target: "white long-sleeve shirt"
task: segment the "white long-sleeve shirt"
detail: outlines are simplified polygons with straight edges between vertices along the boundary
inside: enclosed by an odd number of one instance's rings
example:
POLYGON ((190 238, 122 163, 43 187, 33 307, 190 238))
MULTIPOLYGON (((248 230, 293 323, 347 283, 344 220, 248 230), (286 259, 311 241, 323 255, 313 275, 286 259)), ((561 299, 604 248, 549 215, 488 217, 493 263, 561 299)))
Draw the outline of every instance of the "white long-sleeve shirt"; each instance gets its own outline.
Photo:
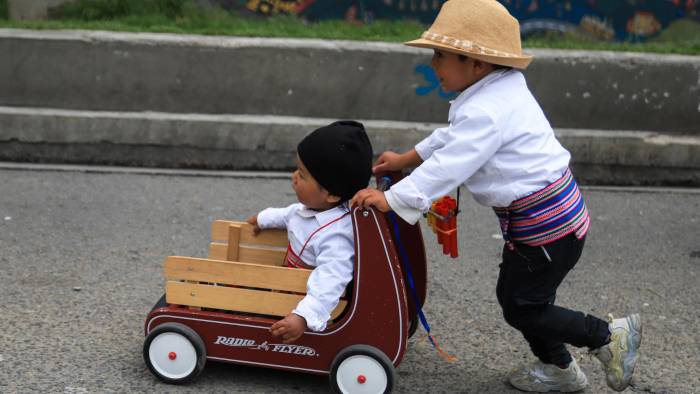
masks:
POLYGON ((451 104, 448 117, 449 126, 437 129, 414 147, 423 161, 412 173, 391 187, 385 194, 388 204, 400 216, 409 223, 414 223, 430 208, 432 201, 450 192, 463 182, 478 203, 492 207, 507 207, 514 201, 542 189, 562 176, 569 165, 570 155, 556 139, 552 129, 543 112, 528 88, 523 74, 516 70, 498 70, 491 73, 461 93, 451 104))
POLYGON ((268 228, 276 228, 287 229, 289 242, 292 249, 302 260, 305 264, 316 267, 311 273, 307 282, 307 294, 292 312, 305 318, 309 329, 323 332, 331 315, 347 285, 353 277, 354 255, 354 236, 351 217, 348 215, 317 232, 309 241, 301 255, 299 255, 303 246, 314 231, 346 213, 348 209, 345 203, 331 209, 319 212, 306 208, 302 203, 296 203, 284 208, 268 208, 260 212, 257 217, 258 226, 263 229, 268 228))

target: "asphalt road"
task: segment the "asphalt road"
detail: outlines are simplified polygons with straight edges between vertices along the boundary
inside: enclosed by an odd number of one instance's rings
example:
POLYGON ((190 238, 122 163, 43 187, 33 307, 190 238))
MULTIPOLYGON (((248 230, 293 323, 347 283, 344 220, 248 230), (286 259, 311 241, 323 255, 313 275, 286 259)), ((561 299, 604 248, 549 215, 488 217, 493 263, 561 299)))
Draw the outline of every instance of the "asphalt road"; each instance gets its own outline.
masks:
MULTIPOLYGON (((199 380, 186 386, 169 386, 154 379, 142 360, 143 324, 147 313, 163 291, 162 262, 167 255, 206 256, 210 222, 217 218, 240 220, 265 207, 286 205, 295 199, 288 180, 171 172, 164 175, 76 170, 53 171, 51 167, 5 168, 0 168, 0 390, 4 393, 238 393, 320 393, 329 391, 327 377, 209 362, 199 380)), ((560 288, 557 303, 597 315, 641 312, 644 322, 643 353, 630 391, 654 393, 700 393, 700 243, 700 194, 699 190, 620 189, 583 188, 592 217, 592 227, 582 259, 560 288)), ((418 332, 413 338, 398 370, 397 393, 516 393, 504 380, 506 372, 532 357, 523 339, 502 320, 494 291, 501 245, 496 218, 489 209, 476 205, 465 192, 459 224, 461 258, 454 260, 441 255, 432 235, 425 235, 429 261, 427 313, 434 333, 444 349, 458 357, 456 363, 443 361, 418 332)), ((597 361, 588 357, 585 349, 571 349, 591 381, 588 393, 609 393, 597 361)))

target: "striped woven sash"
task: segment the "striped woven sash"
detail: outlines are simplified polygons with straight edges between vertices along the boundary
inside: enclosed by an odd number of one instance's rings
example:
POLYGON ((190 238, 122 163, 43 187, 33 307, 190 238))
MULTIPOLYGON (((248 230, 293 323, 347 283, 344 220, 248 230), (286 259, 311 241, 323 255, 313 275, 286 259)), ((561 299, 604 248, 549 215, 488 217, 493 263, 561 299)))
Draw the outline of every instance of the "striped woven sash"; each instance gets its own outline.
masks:
POLYGON ((501 208, 493 208, 499 220, 504 239, 510 249, 514 249, 514 243, 521 243, 531 246, 540 246, 554 241, 574 232, 577 238, 582 238, 588 230, 590 223, 590 219, 583 198, 570 170, 568 168, 563 176, 540 191, 513 202, 509 207, 501 208))

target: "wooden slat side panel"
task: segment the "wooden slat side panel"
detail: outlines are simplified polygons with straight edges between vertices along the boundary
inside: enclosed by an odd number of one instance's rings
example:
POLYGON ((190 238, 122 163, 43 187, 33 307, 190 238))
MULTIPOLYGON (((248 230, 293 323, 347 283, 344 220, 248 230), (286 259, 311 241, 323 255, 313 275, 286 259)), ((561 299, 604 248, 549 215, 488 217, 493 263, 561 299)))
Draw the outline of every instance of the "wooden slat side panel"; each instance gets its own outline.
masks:
MULTIPOLYGON (((238 252, 239 256, 237 261, 249 263, 277 266, 282 266, 286 252, 286 250, 276 249, 267 249, 250 247, 240 245, 238 252)), ((209 247, 209 258, 215 260, 227 260, 228 249, 228 245, 224 243, 212 242, 209 247)))
POLYGON ((178 280, 219 283, 224 284, 305 293, 310 270, 252 264, 175 256, 171 256, 166 259, 164 267, 165 280, 178 280))
POLYGON ((186 305, 243 312, 277 316, 285 316, 292 311, 304 295, 299 295, 284 293, 223 286, 215 286, 172 281, 167 281, 166 286, 166 301, 173 304, 186 305))
POLYGON ((215 260, 226 260, 227 254, 227 249, 228 245, 225 243, 211 242, 209 246, 209 251, 208 258, 215 260))
POLYGON ((239 248, 239 261, 253 263, 271 265, 282 266, 287 250, 254 248, 241 245, 239 248))
POLYGON ((236 225, 241 227, 241 233, 240 242, 246 244, 265 245, 286 248, 288 242, 287 231, 279 229, 269 229, 261 231, 257 236, 253 232, 253 226, 244 222, 217 220, 212 223, 212 241, 228 241, 228 229, 229 225, 236 225))
MULTIPOLYGON (((166 302, 172 304, 193 306, 275 316, 283 317, 290 313, 304 296, 292 294, 254 290, 234 287, 203 285, 172 281, 167 281, 166 286, 166 302)), ((339 304, 331 314, 331 319, 337 318, 347 305, 347 301, 341 300, 339 304)))

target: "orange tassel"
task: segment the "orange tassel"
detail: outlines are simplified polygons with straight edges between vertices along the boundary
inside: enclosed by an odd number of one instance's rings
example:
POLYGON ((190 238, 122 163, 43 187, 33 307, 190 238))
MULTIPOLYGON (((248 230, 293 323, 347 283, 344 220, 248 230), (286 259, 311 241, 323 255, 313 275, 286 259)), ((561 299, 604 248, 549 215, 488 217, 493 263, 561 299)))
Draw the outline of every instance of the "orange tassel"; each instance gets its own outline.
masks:
POLYGON ((455 356, 449 354, 442 349, 435 338, 432 334, 428 334, 428 337, 429 341, 438 352, 438 353, 445 361, 449 362, 453 362, 458 360, 459 359, 455 356))

